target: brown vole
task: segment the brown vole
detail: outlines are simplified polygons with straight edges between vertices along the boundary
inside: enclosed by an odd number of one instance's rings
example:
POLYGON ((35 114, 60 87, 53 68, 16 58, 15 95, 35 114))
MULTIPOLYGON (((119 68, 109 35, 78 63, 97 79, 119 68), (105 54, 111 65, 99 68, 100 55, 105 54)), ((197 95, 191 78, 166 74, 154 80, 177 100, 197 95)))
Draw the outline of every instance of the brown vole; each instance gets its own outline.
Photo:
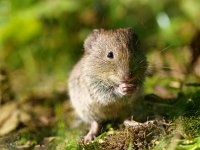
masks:
POLYGON ((141 95, 143 83, 147 66, 146 58, 142 52, 138 48, 138 39, 134 31, 130 28, 126 28, 122 29, 110 30, 98 29, 100 30, 95 29, 87 38, 84 43, 84 55, 80 60, 75 66, 71 73, 68 81, 68 85, 69 93, 72 104, 75 109, 77 113, 82 119, 84 121, 91 124, 91 129, 85 137, 85 141, 89 141, 93 139, 98 132, 99 126, 104 121, 120 119, 121 120, 131 115, 133 101, 137 99, 141 95))

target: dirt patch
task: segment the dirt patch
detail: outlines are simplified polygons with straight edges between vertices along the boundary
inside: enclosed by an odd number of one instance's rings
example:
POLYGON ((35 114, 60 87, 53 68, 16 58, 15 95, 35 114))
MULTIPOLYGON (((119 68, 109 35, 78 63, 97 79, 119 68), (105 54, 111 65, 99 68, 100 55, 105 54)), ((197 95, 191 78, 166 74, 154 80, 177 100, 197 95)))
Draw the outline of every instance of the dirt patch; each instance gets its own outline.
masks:
POLYGON ((115 150, 140 149, 150 149, 154 147, 157 144, 161 137, 166 135, 170 133, 174 128, 174 126, 170 123, 169 123, 165 120, 157 120, 152 122, 148 122, 134 126, 128 126, 118 131, 113 131, 113 133, 111 133, 107 132, 107 136, 103 138, 98 139, 98 138, 94 141, 90 143, 86 144, 80 143, 81 147, 85 149, 99 149, 104 150, 111 149, 115 150))

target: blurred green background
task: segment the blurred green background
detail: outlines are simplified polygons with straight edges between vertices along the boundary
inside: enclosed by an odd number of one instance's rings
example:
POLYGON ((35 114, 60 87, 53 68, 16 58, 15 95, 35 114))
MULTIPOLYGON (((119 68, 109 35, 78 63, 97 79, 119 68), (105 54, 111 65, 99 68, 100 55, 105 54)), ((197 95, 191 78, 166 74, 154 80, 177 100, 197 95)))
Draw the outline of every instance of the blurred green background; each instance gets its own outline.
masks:
MULTIPOLYGON (((83 52, 83 42, 87 35, 95 28, 105 28, 107 29, 114 28, 133 27, 141 39, 142 47, 147 53, 154 51, 161 51, 167 48, 176 49, 178 47, 183 47, 189 45, 196 32, 200 29, 200 0, 110 0, 19 0, 0 0, 0 60, 1 66, 7 69, 10 74, 16 92, 21 92, 28 91, 34 87, 41 87, 48 90, 48 88, 55 84, 59 86, 65 86, 67 76, 73 65, 80 57, 83 52)), ((178 50, 181 52, 181 48, 178 50)))

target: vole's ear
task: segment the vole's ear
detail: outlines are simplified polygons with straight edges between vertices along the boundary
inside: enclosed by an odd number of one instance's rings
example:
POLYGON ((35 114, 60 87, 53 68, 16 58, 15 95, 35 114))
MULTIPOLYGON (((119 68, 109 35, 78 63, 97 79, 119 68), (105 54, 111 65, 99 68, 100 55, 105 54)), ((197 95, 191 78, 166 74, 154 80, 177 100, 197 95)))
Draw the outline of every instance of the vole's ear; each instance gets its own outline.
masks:
POLYGON ((130 27, 126 29, 129 37, 130 37, 131 42, 130 43, 132 47, 133 45, 133 48, 137 50, 139 48, 140 44, 140 43, 139 39, 137 35, 132 28, 130 28, 130 27))
POLYGON ((95 29, 92 31, 93 32, 89 34, 84 43, 84 48, 86 53, 90 53, 92 49, 93 44, 97 41, 96 40, 100 33, 100 30, 99 29, 95 29))

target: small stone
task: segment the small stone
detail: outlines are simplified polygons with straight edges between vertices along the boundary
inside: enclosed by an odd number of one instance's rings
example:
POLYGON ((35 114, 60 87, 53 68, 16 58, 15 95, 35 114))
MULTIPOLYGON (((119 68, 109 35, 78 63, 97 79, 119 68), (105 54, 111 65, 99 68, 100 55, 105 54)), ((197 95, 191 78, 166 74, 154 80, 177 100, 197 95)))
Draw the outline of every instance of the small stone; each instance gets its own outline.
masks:
POLYGON ((100 139, 98 140, 99 144, 103 144, 105 141, 102 139, 100 139))

